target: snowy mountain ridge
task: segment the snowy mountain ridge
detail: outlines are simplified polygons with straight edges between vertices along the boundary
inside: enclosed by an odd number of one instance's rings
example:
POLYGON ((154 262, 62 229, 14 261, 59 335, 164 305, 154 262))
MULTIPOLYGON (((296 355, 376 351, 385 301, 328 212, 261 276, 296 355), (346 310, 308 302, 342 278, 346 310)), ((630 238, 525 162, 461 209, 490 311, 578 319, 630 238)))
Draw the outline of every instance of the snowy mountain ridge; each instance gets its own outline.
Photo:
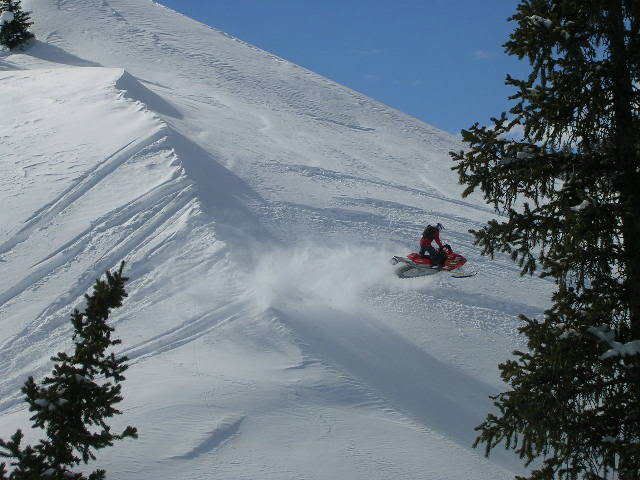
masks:
POLYGON ((1 195, 4 208, 0 213, 0 437, 27 422, 18 389, 27 375, 46 372, 50 355, 69 344, 68 314, 100 273, 126 259, 130 296, 113 320, 132 364, 125 387, 124 422, 140 427, 141 438, 112 448, 97 459, 113 478, 139 479, 171 475, 181 478, 511 478, 516 462, 498 457, 487 460, 470 448, 474 427, 490 407, 488 395, 500 388, 495 365, 518 344, 516 314, 541 312, 548 282, 518 278, 516 267, 501 257, 492 262, 477 255, 467 230, 482 225, 493 213, 477 198, 462 199, 447 152, 460 146, 451 136, 319 76, 147 0, 36 0, 24 4, 33 11, 37 40, 28 50, 0 58, 1 195), (441 221, 447 225, 446 238, 482 269, 479 277, 462 281, 442 276, 430 279, 396 279, 387 258, 411 250, 425 222, 441 221))

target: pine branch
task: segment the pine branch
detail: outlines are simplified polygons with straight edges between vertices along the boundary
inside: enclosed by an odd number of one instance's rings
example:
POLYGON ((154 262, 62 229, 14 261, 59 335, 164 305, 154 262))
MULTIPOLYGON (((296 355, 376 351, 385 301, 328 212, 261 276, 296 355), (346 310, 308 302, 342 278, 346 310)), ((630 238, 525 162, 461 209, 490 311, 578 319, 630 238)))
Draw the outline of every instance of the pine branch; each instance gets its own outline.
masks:
POLYGON ((484 446, 487 455, 500 444, 512 450, 527 464, 539 465, 525 479, 640 479, 640 215, 640 104, 637 87, 640 83, 640 3, 628 0, 587 1, 557 0, 522 0, 511 19, 517 25, 504 47, 507 53, 528 61, 532 68, 526 79, 506 78, 516 92, 510 97, 513 107, 487 127, 476 124, 461 134, 469 149, 451 154, 466 196, 478 189, 502 216, 472 233, 485 255, 507 254, 522 267, 522 275, 536 273, 554 279, 557 288, 543 320, 522 317, 521 333, 527 338, 528 349, 500 365, 501 374, 510 389, 494 398, 497 414, 489 414, 479 428, 475 447, 484 446), (509 134, 517 124, 524 128, 520 139, 509 134), (589 333, 604 328, 607 343, 589 333))

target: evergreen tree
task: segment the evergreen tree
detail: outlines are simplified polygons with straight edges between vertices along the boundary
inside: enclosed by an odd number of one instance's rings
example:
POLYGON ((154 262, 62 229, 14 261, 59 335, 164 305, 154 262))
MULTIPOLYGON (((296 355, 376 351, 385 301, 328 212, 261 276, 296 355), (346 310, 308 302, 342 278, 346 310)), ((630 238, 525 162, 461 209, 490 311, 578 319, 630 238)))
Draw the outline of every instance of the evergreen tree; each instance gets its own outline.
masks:
POLYGON ((0 25, 0 44, 11 49, 21 45, 35 36, 29 31, 29 27, 33 24, 30 19, 30 14, 23 11, 20 0, 0 0, 0 15, 6 12, 10 12, 9 20, 0 25))
POLYGON ((120 433, 112 433, 106 419, 122 413, 114 407, 122 400, 120 383, 126 378, 122 375, 127 368, 126 357, 118 357, 107 351, 121 341, 110 337, 114 329, 106 323, 111 309, 119 307, 127 295, 124 286, 126 279, 122 274, 124 263, 113 273, 106 271, 106 280, 97 279, 91 295, 85 295, 86 305, 84 312, 74 311, 71 316, 74 332, 74 350, 72 355, 61 352, 52 358, 54 365, 52 373, 37 384, 31 376, 22 389, 26 396, 30 411, 35 412, 31 418, 33 427, 44 430, 44 438, 34 446, 22 447, 23 433, 19 430, 7 441, 0 439, 0 456, 12 459, 12 471, 8 473, 4 464, 0 464, 0 480, 66 479, 97 480, 105 478, 104 470, 96 470, 88 476, 71 471, 78 465, 95 459, 94 451, 112 445, 114 441, 129 437, 137 437, 136 429, 129 426, 120 433))
POLYGON ((476 446, 484 444, 487 456, 498 444, 514 450, 527 465, 536 465, 528 479, 640 479, 640 95, 640 0, 522 0, 510 20, 517 23, 505 46, 506 53, 528 60, 532 68, 527 79, 507 78, 506 83, 514 87, 513 108, 487 126, 476 124, 461 134, 470 148, 465 152, 452 152, 461 183, 466 184, 465 197, 478 188, 502 216, 472 234, 485 255, 506 252, 522 267, 522 275, 537 272, 554 280, 557 287, 543 321, 521 316, 529 348, 499 366, 509 390, 492 398, 498 410, 479 425, 476 446))

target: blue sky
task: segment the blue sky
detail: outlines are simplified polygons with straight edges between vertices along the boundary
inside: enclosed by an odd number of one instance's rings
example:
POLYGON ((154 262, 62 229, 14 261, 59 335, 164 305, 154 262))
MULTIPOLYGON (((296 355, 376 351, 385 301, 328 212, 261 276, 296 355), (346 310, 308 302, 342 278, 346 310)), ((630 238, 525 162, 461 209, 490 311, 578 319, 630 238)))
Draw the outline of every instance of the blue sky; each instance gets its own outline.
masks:
POLYGON ((506 72, 516 76, 526 76, 527 64, 505 55, 501 47, 513 27, 506 20, 515 9, 517 0, 186 0, 159 0, 164 4, 187 15, 291 61, 450 132, 456 133, 477 121, 484 123, 491 117, 508 108, 507 96, 512 92, 503 85, 506 72))

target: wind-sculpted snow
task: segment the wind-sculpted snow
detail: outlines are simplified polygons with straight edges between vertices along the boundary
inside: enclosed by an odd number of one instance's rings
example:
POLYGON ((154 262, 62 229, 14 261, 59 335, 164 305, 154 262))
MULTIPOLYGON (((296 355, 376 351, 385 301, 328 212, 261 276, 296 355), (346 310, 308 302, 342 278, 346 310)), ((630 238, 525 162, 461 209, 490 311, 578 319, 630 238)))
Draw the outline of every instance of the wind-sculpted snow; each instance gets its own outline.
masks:
MULTIPOLYGON (((177 163, 170 130, 164 125, 127 104, 118 105, 116 88, 101 94, 99 87, 110 86, 121 73, 102 69, 89 69, 75 72, 41 71, 5 72, 2 76, 6 93, 10 96, 26 83, 33 87, 31 97, 14 97, 14 115, 24 114, 32 102, 48 100, 38 96, 38 87, 48 92, 58 82, 73 91, 76 98, 62 94, 52 97, 54 103, 67 104, 65 109, 39 110, 40 135, 34 145, 9 144, 4 168, 9 179, 27 165, 33 167, 25 174, 25 188, 8 197, 12 210, 5 213, 23 221, 3 236, 0 249, 4 274, 0 286, 0 309, 3 325, 0 364, 3 391, 11 395, 25 375, 51 353, 49 349, 68 335, 67 318, 70 306, 78 301, 100 273, 123 259, 131 259, 132 267, 136 266, 136 255, 161 238, 169 226, 198 208, 194 185, 182 172, 177 163), (112 128, 110 153, 101 158, 101 152, 109 151, 87 124, 80 132, 76 122, 62 115, 67 112, 96 121, 112 128), (119 136, 116 122, 126 122, 130 127, 119 136), (34 194, 44 198, 38 209, 31 207, 34 194), (58 143, 65 143, 72 150, 56 151, 58 143), (102 143, 98 149, 87 142, 102 143), (38 156, 45 159, 39 163, 33 163, 38 156), (85 92, 92 101, 86 103, 85 92), (59 162, 51 161, 57 156, 61 157, 59 162)), ((22 125, 14 123, 14 140, 18 140, 22 125)), ((11 128, 12 117, 4 116, 5 128, 11 128)))
POLYGON ((18 390, 25 377, 45 373, 51 354, 70 345, 68 315, 100 273, 126 259, 130 295, 113 320, 130 361, 123 422, 139 426, 140 439, 106 451, 98 460, 113 479, 186 478, 510 479, 515 463, 501 456, 487 460, 470 448, 474 427, 490 407, 487 396, 501 388, 495 365, 518 345, 516 314, 540 315, 549 283, 518 277, 518 268, 501 256, 492 261, 479 255, 467 230, 481 227, 493 213, 475 196, 463 200, 446 152, 461 146, 447 134, 279 58, 146 0, 48 0, 24 3, 32 9, 38 41, 30 49, 0 58, 0 201, 0 437, 25 424, 27 416, 18 390), (388 263, 390 255, 409 253, 428 221, 443 221, 445 239, 481 269, 477 277, 461 280, 442 274, 428 278, 399 280, 388 263))

